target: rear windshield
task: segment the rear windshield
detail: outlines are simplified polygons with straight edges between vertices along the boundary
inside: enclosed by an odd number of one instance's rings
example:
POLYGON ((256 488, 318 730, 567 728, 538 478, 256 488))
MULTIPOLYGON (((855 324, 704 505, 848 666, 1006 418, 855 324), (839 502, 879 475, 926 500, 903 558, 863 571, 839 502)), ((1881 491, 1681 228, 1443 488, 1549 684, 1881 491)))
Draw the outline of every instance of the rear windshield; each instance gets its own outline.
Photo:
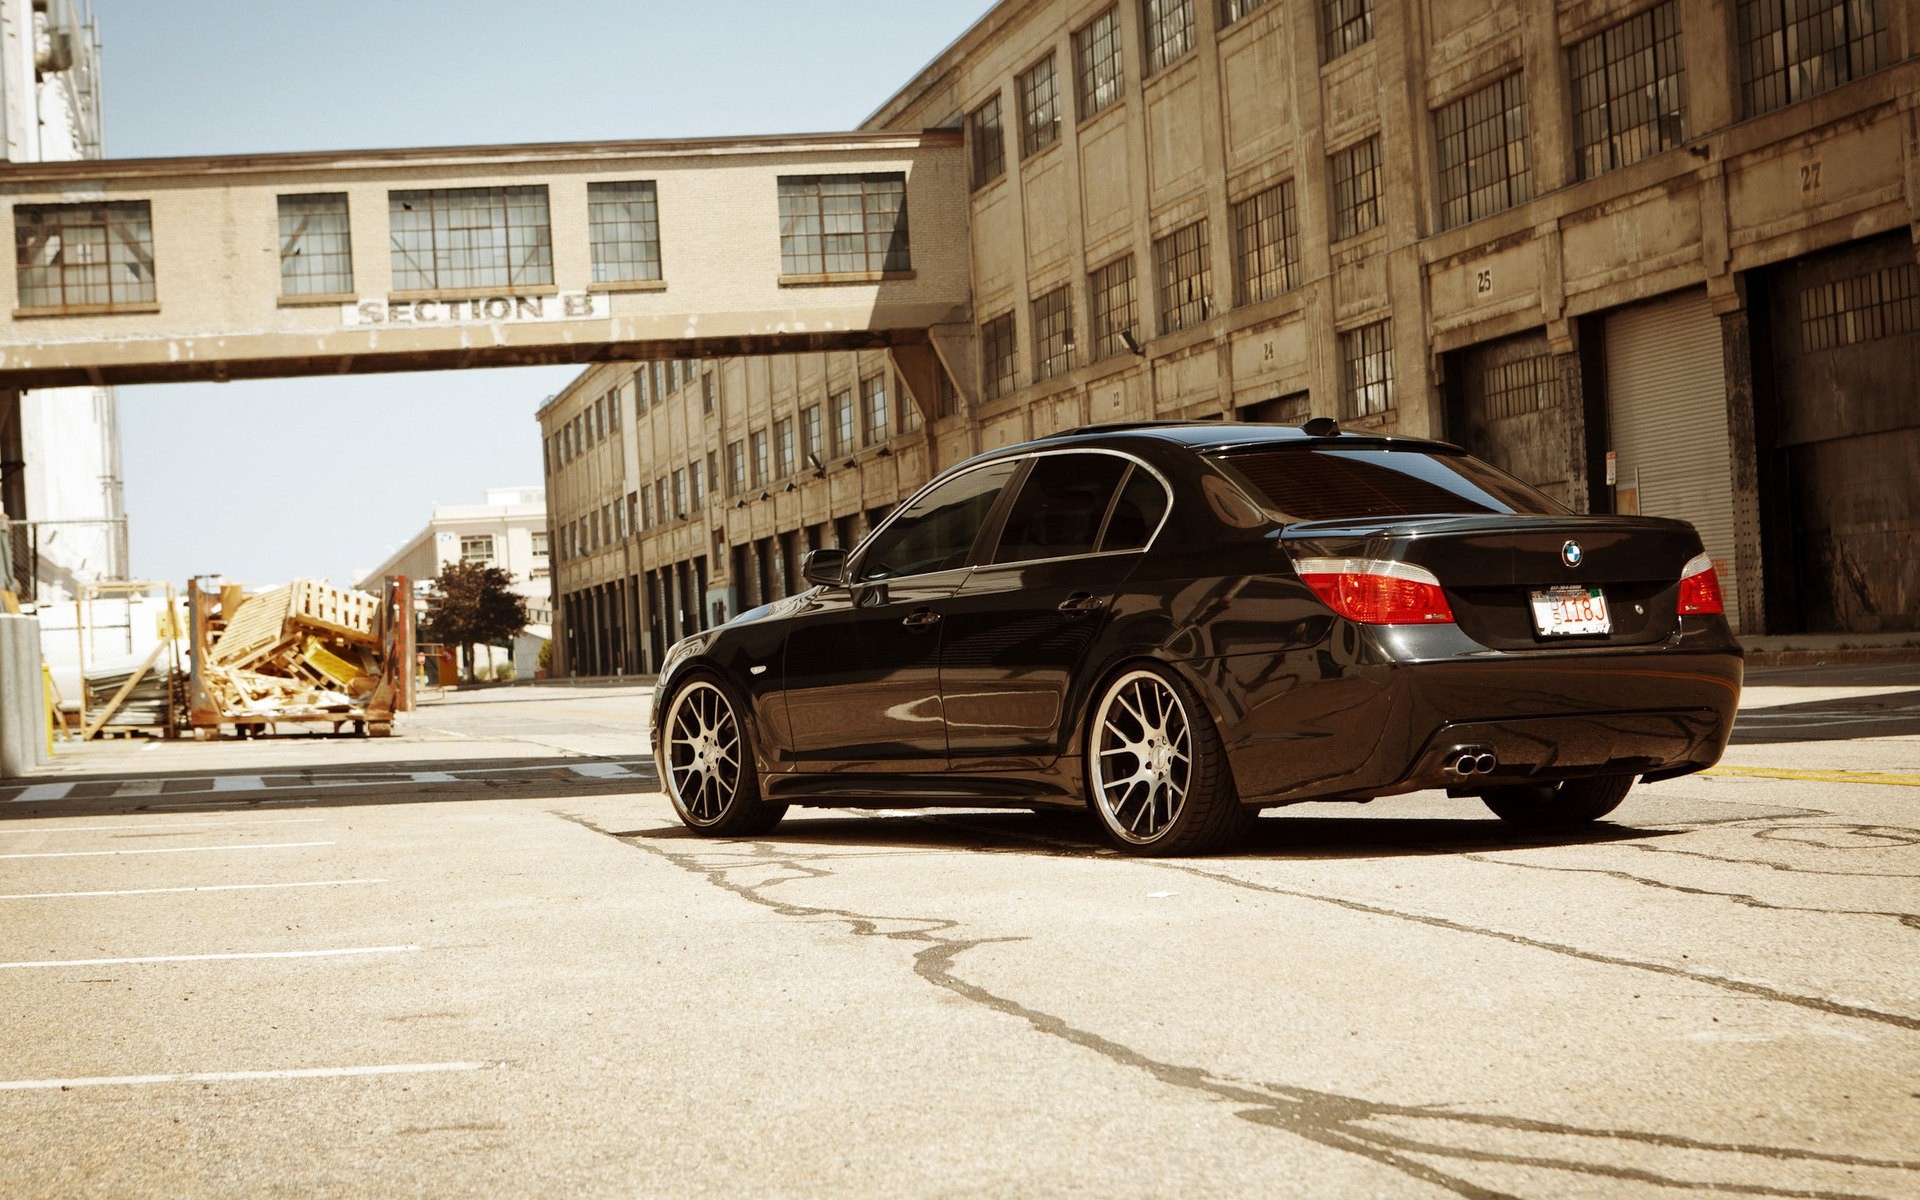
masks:
POLYGON ((1223 451, 1213 459, 1241 479, 1252 496, 1283 521, 1340 520, 1419 515, 1504 513, 1561 514, 1568 510, 1538 490, 1484 462, 1465 454, 1383 448, 1330 448, 1323 446, 1283 446, 1223 451))

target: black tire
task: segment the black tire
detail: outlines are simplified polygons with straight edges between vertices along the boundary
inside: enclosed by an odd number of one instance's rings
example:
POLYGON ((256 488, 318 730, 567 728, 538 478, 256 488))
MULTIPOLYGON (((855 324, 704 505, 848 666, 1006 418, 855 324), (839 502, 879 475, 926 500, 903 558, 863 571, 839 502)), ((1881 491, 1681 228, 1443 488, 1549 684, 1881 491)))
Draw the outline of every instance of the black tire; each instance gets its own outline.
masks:
POLYGON ((1086 738, 1088 803, 1111 843, 1125 853, 1144 856, 1196 855, 1218 851, 1236 842, 1250 830, 1255 812, 1240 804, 1219 734, 1200 699, 1185 682, 1156 665, 1140 663, 1120 671, 1101 688, 1091 709, 1086 738))
POLYGON ((1541 829, 1566 828, 1598 820, 1618 807, 1635 781, 1633 774, 1572 779, 1553 784, 1503 786, 1491 789, 1481 797, 1485 805, 1501 819, 1519 827, 1541 829))
POLYGON ((717 678, 703 674, 690 677, 667 699, 655 756, 662 785, 682 822, 698 834, 715 837, 757 836, 774 828, 786 813, 787 805, 763 801, 747 728, 739 706, 728 689, 717 678))

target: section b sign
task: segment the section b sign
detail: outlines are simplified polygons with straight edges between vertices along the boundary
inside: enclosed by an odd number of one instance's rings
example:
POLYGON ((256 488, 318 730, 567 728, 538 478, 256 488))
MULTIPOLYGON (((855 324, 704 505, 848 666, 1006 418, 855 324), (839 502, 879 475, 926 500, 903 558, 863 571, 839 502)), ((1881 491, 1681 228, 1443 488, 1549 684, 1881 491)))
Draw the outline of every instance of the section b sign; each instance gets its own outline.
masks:
POLYGON ((344 326, 402 326, 481 325, 599 320, 611 317, 611 306, 607 294, 580 292, 541 296, 515 295, 414 299, 365 299, 342 305, 342 318, 344 326))

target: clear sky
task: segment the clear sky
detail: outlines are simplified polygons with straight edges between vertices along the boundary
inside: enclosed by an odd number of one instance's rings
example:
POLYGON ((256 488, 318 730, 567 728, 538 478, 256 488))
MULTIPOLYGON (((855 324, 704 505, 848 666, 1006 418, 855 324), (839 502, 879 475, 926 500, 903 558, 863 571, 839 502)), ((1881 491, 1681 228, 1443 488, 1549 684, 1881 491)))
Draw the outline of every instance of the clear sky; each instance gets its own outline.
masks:
MULTIPOLYGON (((127 157, 831 131, 854 128, 988 10, 992 0, 472 0, 435 4, 413 0, 91 0, 101 31, 106 154, 127 157)), ((480 504, 485 488, 541 484, 536 408, 577 374, 573 368, 530 368, 119 388, 133 576, 182 583, 191 575, 217 573, 254 585, 311 574, 346 586, 354 569, 373 567, 424 527, 434 504, 480 504)))

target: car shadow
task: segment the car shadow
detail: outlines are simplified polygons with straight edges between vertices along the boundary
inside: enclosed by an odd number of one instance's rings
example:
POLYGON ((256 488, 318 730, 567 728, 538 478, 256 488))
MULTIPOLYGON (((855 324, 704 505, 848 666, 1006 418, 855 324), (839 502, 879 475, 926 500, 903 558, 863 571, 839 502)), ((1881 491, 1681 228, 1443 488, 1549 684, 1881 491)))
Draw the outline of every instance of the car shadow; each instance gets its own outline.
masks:
POLYGON ((1920 734, 1920 687, 1912 690, 1859 697, 1840 697, 1753 708, 1740 709, 1730 741, 1736 745, 1745 745, 1899 737, 1920 734))

